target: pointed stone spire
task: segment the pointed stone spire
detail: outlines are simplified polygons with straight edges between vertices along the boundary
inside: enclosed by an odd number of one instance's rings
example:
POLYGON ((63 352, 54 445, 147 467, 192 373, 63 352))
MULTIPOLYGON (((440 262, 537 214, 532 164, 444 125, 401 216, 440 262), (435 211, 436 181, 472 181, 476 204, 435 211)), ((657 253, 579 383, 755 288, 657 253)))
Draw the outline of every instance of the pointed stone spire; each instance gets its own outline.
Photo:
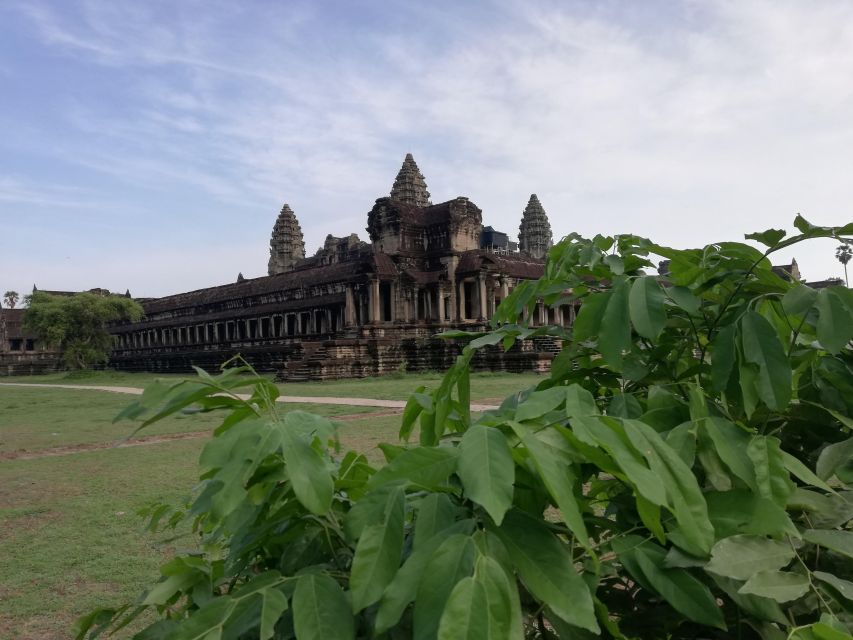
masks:
POLYGON ((524 211, 519 230, 519 250, 535 258, 543 259, 552 245, 552 232, 547 216, 536 194, 532 194, 524 211))
POLYGON ((408 153, 396 178, 390 194, 391 198, 398 201, 422 207, 431 205, 430 197, 424 177, 420 171, 411 153, 408 153))
POLYGON ((293 270, 297 261, 305 258, 305 251, 303 234, 297 218, 288 204, 284 204, 274 226, 270 242, 270 257, 268 267, 268 275, 274 275, 293 270))

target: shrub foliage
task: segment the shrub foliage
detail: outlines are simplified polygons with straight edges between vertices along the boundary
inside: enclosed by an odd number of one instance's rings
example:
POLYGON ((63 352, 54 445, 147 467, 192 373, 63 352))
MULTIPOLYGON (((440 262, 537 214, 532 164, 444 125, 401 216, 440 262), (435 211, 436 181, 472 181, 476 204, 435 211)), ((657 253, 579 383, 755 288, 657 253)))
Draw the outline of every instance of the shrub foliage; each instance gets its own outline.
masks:
POLYGON ((136 321, 144 315, 141 305, 128 297, 117 295, 101 295, 89 292, 83 292, 68 296, 36 291, 27 297, 28 307, 24 322, 26 327, 34 332, 46 343, 55 347, 61 352, 64 364, 70 369, 88 369, 93 365, 107 363, 113 347, 113 338, 107 329, 108 323, 136 321))
POLYGON ((161 578, 133 604, 93 612, 78 622, 79 639, 127 624, 147 608, 159 615, 137 638, 212 639, 262 638, 339 639, 708 638, 849 639, 853 621, 853 292, 837 285, 817 291, 775 273, 767 256, 784 247, 815 237, 849 238, 853 227, 818 227, 797 216, 795 237, 775 229, 749 236, 767 247, 764 253, 744 243, 724 242, 690 250, 673 250, 634 236, 582 238, 572 234, 551 249, 543 279, 521 285, 502 303, 490 333, 452 335, 470 341, 437 388, 413 393, 402 416, 401 445, 382 445, 386 463, 376 468, 360 453, 338 451, 332 421, 275 404, 276 387, 238 367, 173 385, 154 385, 124 415, 147 423, 185 408, 224 409, 227 416, 201 454, 201 484, 185 507, 155 506, 148 513, 151 529, 191 525, 199 547, 164 564, 161 578), (476 350, 545 334, 564 340, 548 378, 505 399, 500 408, 475 417, 470 410, 469 365, 476 350), (525 326, 518 319, 538 302, 580 305, 574 328, 525 326), (651 275, 653 254, 670 260, 665 276, 651 275))

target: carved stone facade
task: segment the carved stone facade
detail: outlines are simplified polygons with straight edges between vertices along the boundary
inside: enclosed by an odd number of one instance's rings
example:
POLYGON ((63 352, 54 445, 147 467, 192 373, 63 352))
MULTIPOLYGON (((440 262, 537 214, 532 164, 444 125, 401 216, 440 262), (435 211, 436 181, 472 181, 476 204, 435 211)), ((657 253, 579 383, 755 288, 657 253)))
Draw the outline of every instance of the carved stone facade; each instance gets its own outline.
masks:
MULTIPOLYGON (((273 229, 268 276, 142 302, 146 316, 142 322, 114 327, 116 346, 111 364, 124 370, 185 371, 192 365, 213 368, 239 352, 259 370, 276 370, 282 379, 314 379, 376 375, 402 368, 409 370, 440 369, 452 363, 462 345, 433 336, 450 328, 482 329, 518 281, 538 278, 543 272, 542 252, 538 257, 514 251, 505 234, 493 231, 484 239, 481 209, 464 196, 433 205, 423 176, 409 153, 388 196, 377 199, 366 217, 370 244, 353 235, 339 238, 330 235, 314 256, 305 258, 301 229, 293 211, 286 204, 273 229)), ((558 346, 547 339, 523 342, 506 354, 497 348, 478 355, 477 365, 488 369, 515 370, 546 370, 558 346)), ((541 304, 530 319, 534 323, 571 323, 575 310, 569 306, 545 309, 541 304)), ((541 247, 543 210, 533 211, 530 246, 541 247)))
POLYGON ((546 214, 536 194, 532 194, 524 211, 519 230, 519 249, 523 252, 540 259, 544 259, 553 243, 551 227, 546 214))

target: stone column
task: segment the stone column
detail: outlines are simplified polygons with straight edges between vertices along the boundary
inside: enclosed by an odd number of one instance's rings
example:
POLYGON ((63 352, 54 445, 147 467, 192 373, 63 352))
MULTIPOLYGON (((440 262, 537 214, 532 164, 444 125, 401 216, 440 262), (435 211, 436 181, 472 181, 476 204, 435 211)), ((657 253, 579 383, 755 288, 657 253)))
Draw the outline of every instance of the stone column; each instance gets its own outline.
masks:
POLYGON ((369 296, 369 321, 374 324, 380 322, 380 288, 378 279, 374 279, 370 281, 369 296))
POLYGON ((436 290, 437 297, 438 317, 438 322, 442 325, 445 321, 445 300, 443 290, 439 285, 436 290))
POLYGON ((500 281, 501 301, 507 298, 509 294, 509 289, 507 279, 501 276, 500 281))
POLYGON ((466 319, 466 313, 465 309, 466 305, 465 280, 461 280, 459 283, 459 299, 458 303, 459 307, 458 314, 458 319, 461 321, 466 319))
POLYGON ((478 277, 479 299, 479 319, 484 320, 488 319, 489 311, 487 302, 486 285, 484 276, 481 273, 478 277))
POLYGON ((346 285, 345 300, 345 327, 352 327, 355 323, 355 311, 352 285, 346 285))
POLYGON ((455 280, 451 280, 449 284, 450 302, 449 318, 452 323, 459 319, 457 291, 457 285, 455 280))

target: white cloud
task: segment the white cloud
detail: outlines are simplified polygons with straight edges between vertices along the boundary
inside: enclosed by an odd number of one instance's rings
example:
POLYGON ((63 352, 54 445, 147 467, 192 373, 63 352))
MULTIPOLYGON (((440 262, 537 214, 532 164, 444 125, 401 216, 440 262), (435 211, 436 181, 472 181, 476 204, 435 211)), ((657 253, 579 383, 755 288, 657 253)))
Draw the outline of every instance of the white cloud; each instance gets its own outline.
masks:
MULTIPOLYGON (((853 190, 848 168, 853 139, 853 5, 842 0, 809 2, 759 0, 665 3, 658 17, 605 9, 589 10, 577 4, 512 2, 484 5, 479 17, 469 7, 415 8, 396 4, 394 15, 412 27, 403 33, 365 22, 334 28, 330 5, 291 5, 275 14, 218 3, 207 9, 89 1, 74 16, 64 16, 44 5, 21 5, 45 43, 82 62, 125 69, 132 81, 121 108, 93 101, 65 111, 74 131, 99 135, 102 143, 82 149, 69 144, 61 150, 66 161, 166 193, 177 183, 220 205, 210 210, 211 226, 233 219, 234 206, 257 207, 257 214, 245 220, 257 238, 258 255, 226 251, 227 271, 264 271, 267 237, 281 202, 288 201, 300 217, 310 252, 330 233, 363 232, 363 220, 375 198, 387 192, 406 150, 414 152, 436 201, 464 193, 484 209, 485 222, 514 233, 529 193, 538 192, 558 234, 636 232, 673 245, 695 245, 789 223, 798 210, 822 224, 849 222, 853 190)), ((805 275, 816 279, 841 272, 829 246, 794 249, 805 275)), ((149 273, 159 294, 198 285, 189 277, 168 278, 158 270, 149 273)), ((203 263, 205 246, 192 255, 203 263)))

